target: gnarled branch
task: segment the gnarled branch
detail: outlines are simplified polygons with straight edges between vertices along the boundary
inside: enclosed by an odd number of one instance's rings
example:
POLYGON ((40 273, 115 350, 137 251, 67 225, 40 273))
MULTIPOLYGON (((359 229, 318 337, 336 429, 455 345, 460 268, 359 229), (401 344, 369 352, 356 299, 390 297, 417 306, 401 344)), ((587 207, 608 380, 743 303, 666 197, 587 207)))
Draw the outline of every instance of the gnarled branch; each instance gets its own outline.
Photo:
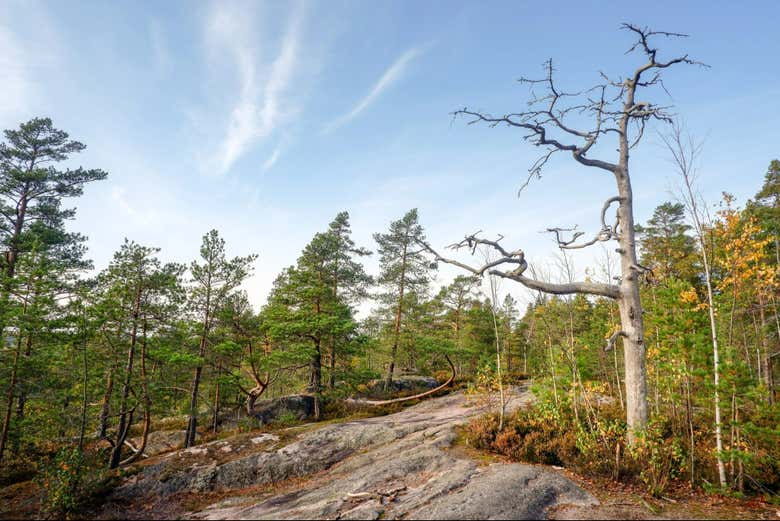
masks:
POLYGON ((480 277, 487 273, 519 282, 530 289, 537 290, 556 295, 575 294, 587 294, 617 299, 621 295, 617 285, 589 282, 551 283, 526 277, 524 273, 528 267, 524 252, 520 250, 509 252, 498 243, 503 237, 496 240, 490 240, 477 237, 477 233, 467 236, 461 241, 450 246, 450 249, 456 250, 467 247, 474 253, 479 245, 491 247, 503 256, 479 267, 474 267, 456 260, 444 257, 427 243, 421 241, 421 245, 439 261, 460 267, 480 277), (514 264, 518 266, 512 271, 503 271, 492 269, 505 264, 514 264))
POLYGON ((619 337, 628 337, 627 333, 621 330, 619 330, 612 334, 607 340, 607 342, 604 348, 604 351, 607 352, 611 351, 614 347, 616 342, 619 337))
POLYGON ((620 196, 614 196, 605 201, 601 211, 600 218, 602 226, 600 230, 593 239, 584 243, 574 244, 585 233, 580 231, 576 231, 576 226, 569 228, 563 228, 557 227, 551 228, 547 228, 547 231, 555 234, 556 241, 560 249, 581 249, 592 245, 598 242, 605 242, 614 239, 620 239, 617 230, 619 223, 619 214, 616 213, 615 223, 608 225, 606 221, 606 213, 612 204, 621 200, 620 196), (572 236, 568 241, 561 238, 561 232, 573 232, 572 236))

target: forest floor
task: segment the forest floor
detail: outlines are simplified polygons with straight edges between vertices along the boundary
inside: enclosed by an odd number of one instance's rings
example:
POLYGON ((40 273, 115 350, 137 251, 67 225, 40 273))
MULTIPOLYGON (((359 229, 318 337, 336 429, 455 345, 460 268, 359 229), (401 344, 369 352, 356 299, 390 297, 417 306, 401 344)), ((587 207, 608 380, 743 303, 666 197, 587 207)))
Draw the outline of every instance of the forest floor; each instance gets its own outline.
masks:
MULTIPOLYGON (((460 435, 460 426, 488 410, 485 401, 457 392, 428 400, 390 415, 299 426, 268 433, 246 433, 149 458, 128 470, 124 478, 97 509, 79 516, 106 519, 483 519, 732 519, 780 519, 779 507, 760 503, 679 492, 664 500, 651 499, 638 489, 612 482, 584 479, 564 469, 516 463, 467 447, 460 435)), ((521 385, 509 393, 508 411, 530 402, 534 397, 521 385)))

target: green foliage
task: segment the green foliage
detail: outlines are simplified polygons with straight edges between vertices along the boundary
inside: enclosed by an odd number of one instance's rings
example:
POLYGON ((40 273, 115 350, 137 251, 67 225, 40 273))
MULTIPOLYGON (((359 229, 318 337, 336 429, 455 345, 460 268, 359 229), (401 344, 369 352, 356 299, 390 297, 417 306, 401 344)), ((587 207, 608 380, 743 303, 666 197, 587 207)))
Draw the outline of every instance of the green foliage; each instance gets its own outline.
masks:
POLYGON ((89 459, 80 450, 73 448, 63 448, 56 453, 51 460, 45 464, 35 480, 38 486, 44 492, 41 504, 40 517, 48 519, 69 519, 81 517, 80 513, 83 508, 92 502, 111 485, 111 476, 104 470, 93 467, 97 463, 89 459))
POLYGON ((584 474, 608 477, 614 479, 641 481, 652 495, 662 495, 671 482, 680 477, 685 468, 684 442, 655 422, 641 435, 636 445, 628 451, 625 446, 626 425, 619 408, 608 406, 599 409, 592 421, 577 422, 570 408, 561 409, 553 403, 542 400, 539 405, 521 409, 507 419, 504 429, 499 432, 497 414, 478 418, 466 426, 466 441, 475 447, 495 452, 517 461, 563 466, 584 474))
MULTIPOLYGON (((378 277, 372 278, 362 265, 370 250, 354 244, 348 212, 339 212, 300 252, 294 264, 279 274, 265 306, 257 313, 241 286, 251 274, 256 256, 227 257, 225 242, 215 229, 204 235, 198 260, 185 264, 160 262, 161 251, 126 239, 107 268, 91 279, 84 237, 67 228, 75 212, 66 202, 81 196, 87 184, 107 177, 102 170, 58 168, 85 148, 45 118, 37 118, 6 132, 0 151, 0 238, 6 254, 0 257, 0 379, 3 431, 0 441, 1 480, 7 482, 37 474, 47 488, 46 514, 70 516, 90 493, 93 465, 64 450, 42 468, 65 440, 77 439, 82 431, 114 440, 141 434, 144 423, 217 431, 235 423, 245 431, 258 425, 250 416, 254 401, 308 391, 320 396, 326 418, 369 412, 347 408, 341 399, 368 390, 373 380, 394 371, 449 377, 448 356, 456 366, 458 380, 471 394, 495 398, 498 360, 507 384, 526 376, 533 379, 536 405, 509 417, 501 433, 494 417, 475 422, 467 428, 470 443, 520 460, 564 465, 583 472, 643 483, 652 494, 663 494, 676 479, 700 488, 717 481, 713 396, 719 395, 728 486, 735 494, 776 494, 780 489, 780 398, 777 394, 780 345, 780 162, 773 160, 755 197, 740 209, 729 194, 706 227, 704 244, 711 259, 716 327, 721 340, 720 385, 714 386, 712 350, 699 246, 692 236, 683 205, 667 202, 658 206, 645 224, 638 227, 644 278, 641 288, 645 326, 649 402, 654 419, 630 452, 626 447, 624 371, 621 341, 608 352, 603 347, 620 323, 617 304, 606 298, 537 295, 523 311, 511 296, 485 298, 479 277, 459 276, 437 288, 434 263, 420 245, 427 238, 415 208, 374 236, 379 260, 378 277), (358 320, 358 310, 372 299, 377 303, 370 316, 358 320)), ((588 278, 615 278, 609 250, 602 270, 588 271, 588 278)), ((132 454, 120 446, 120 460, 132 454)))
POLYGON ((689 233, 691 228, 685 221, 685 209, 682 203, 665 202, 657 207, 645 226, 638 226, 636 231, 640 234, 642 247, 642 262, 645 266, 653 268, 655 277, 662 278, 672 277, 683 280, 694 280, 698 275, 700 269, 696 254, 696 244, 694 239, 689 233))
POLYGON ((682 476, 685 469, 686 461, 684 450, 684 441, 673 436, 668 425, 664 425, 657 420, 649 424, 647 429, 639 435, 636 443, 630 450, 630 456, 636 461, 641 463, 640 477, 650 494, 658 497, 664 493, 670 482, 682 476))

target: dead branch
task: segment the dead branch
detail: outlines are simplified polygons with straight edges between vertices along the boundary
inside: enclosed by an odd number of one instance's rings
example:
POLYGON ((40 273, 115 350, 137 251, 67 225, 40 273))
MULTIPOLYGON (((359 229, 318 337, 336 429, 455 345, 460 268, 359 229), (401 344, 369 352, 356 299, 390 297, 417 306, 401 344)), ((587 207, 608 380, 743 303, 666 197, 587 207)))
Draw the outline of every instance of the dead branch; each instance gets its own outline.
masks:
POLYGON ((611 351, 614 347, 616 342, 619 337, 627 337, 627 334, 621 330, 614 333, 607 339, 607 343, 604 348, 604 351, 607 352, 611 351))
POLYGON ((626 54, 640 50, 647 58, 647 62, 638 67, 630 77, 614 79, 601 72, 602 82, 588 89, 575 92, 565 92, 556 84, 554 67, 551 58, 544 63, 544 77, 535 79, 522 76, 518 81, 532 88, 527 110, 497 116, 464 108, 453 113, 454 117, 463 116, 468 119, 468 124, 485 123, 492 127, 502 124, 528 131, 523 137, 534 145, 545 149, 544 153, 533 162, 528 170, 528 176, 518 192, 523 190, 534 177, 540 177, 542 170, 556 152, 569 152, 578 163, 615 173, 619 172, 620 164, 589 157, 588 153, 603 135, 614 133, 628 139, 629 122, 636 128, 636 135, 629 144, 629 148, 636 147, 643 135, 648 121, 672 122, 673 115, 669 111, 669 107, 634 99, 637 88, 658 86, 668 93, 661 77, 661 71, 676 64, 708 66, 685 55, 662 61, 658 61, 658 49, 650 45, 653 37, 687 37, 680 33, 656 31, 626 23, 620 27, 633 33, 637 38, 626 54), (576 128, 568 123, 568 116, 585 114, 592 118, 592 125, 587 129, 576 128), (535 88, 542 88, 545 92, 537 94, 535 88))
POLYGON ((592 245, 598 242, 606 242, 612 239, 618 240, 619 215, 616 211, 615 222, 609 226, 606 221, 606 213, 612 204, 621 201, 620 196, 614 196, 606 200, 601 211, 600 217, 602 226, 600 230, 593 239, 584 243, 575 244, 578 238, 585 234, 584 232, 576 231, 576 226, 569 228, 547 228, 547 232, 555 234, 557 244, 560 249, 581 249, 592 245), (561 238, 561 232, 573 232, 572 236, 568 241, 561 238))
POLYGON ((474 267, 456 260, 448 258, 442 256, 427 243, 421 243, 425 249, 433 255, 439 261, 457 266, 479 276, 483 276, 486 271, 490 274, 517 281, 530 289, 558 295, 581 293, 618 299, 620 295, 619 287, 615 285, 591 282, 576 282, 559 284, 541 281, 526 277, 524 273, 528 267, 523 250, 508 251, 499 244, 501 237, 494 241, 477 237, 478 232, 465 237, 460 243, 452 244, 450 248, 456 250, 468 247, 473 255, 477 247, 481 245, 491 247, 503 256, 479 267, 474 267), (512 271, 503 271, 492 269, 505 264, 514 264, 518 266, 512 271))
POLYGON ((396 488, 384 491, 349 493, 344 497, 344 501, 352 500, 353 501, 357 500, 376 499, 382 504, 395 500, 398 494, 407 490, 406 486, 396 488))

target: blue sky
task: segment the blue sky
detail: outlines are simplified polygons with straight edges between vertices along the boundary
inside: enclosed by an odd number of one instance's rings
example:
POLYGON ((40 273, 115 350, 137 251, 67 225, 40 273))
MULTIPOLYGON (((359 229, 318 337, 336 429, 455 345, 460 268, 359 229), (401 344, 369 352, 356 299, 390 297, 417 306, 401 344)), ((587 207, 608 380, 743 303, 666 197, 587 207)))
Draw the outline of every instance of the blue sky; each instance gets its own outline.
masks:
MULTIPOLYGON (((187 261, 196 255, 202 234, 215 227, 225 236, 231 254, 259 253, 255 276, 246 284, 253 302, 261 305, 278 271, 295 261, 302 247, 342 209, 350 211, 356 242, 373 248, 371 236, 415 206, 432 242, 441 247, 476 229, 505 234, 507 246, 523 248, 531 259, 552 271, 555 248, 543 228, 576 224, 593 230, 602 201, 615 193, 612 181, 606 173, 577 167, 564 157, 551 162, 542 178, 516 197, 536 152, 511 129, 470 126, 449 116, 453 110, 467 106, 497 113, 522 109, 529 92, 515 81, 521 75, 538 75, 544 59, 554 58, 561 85, 573 91, 597 83, 599 70, 625 76, 640 57, 624 54, 631 37, 617 28, 624 21, 692 35, 686 40, 660 42, 669 54, 686 52, 712 66, 669 69, 665 82, 673 97, 656 94, 652 101, 673 105, 695 135, 706 139, 701 171, 701 190, 714 203, 725 189, 743 201, 758 190, 768 161, 780 155, 780 74, 777 69, 779 2, 622 2, 339 2, 40 2, 5 0, 0 1, 0 128, 11 128, 32 116, 45 115, 89 147, 75 162, 109 171, 108 180, 86 189, 73 228, 86 234, 96 267, 102 269, 125 237, 160 248, 164 259, 187 261)), ((676 179, 654 130, 631 158, 638 222, 645 220, 656 205, 667 199, 676 179)), ((580 272, 602 253, 597 249, 574 256, 580 272)), ((454 271, 444 269, 439 280, 445 283, 454 271)), ((523 299, 521 290, 503 287, 523 299)))

